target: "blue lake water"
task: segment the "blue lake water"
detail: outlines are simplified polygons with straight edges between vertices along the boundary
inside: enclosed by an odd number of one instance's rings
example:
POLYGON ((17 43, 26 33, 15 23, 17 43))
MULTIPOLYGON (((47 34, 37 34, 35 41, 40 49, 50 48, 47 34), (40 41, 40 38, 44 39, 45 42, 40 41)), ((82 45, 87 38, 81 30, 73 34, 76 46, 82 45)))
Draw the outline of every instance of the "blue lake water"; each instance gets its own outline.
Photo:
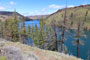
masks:
POLYGON ((26 20, 25 25, 27 28, 29 24, 31 27, 36 25, 36 23, 39 28, 40 24, 39 25, 40 21, 38 20, 34 20, 36 21, 27 21, 26 20))
MULTIPOLYGON (((88 49, 90 52, 89 46, 90 48, 90 31, 85 31, 85 33, 87 37, 85 38, 81 38, 84 42, 85 43, 84 46, 80 46, 80 48, 79 51, 80 49, 79 54, 80 54, 79 57, 83 59, 87 59, 88 57, 88 49)), ((73 43, 74 40, 77 40, 73 37, 76 35, 72 34, 73 33, 75 32, 72 30, 70 30, 69 33, 64 34, 66 35, 66 39, 67 39, 65 42, 65 44, 67 47, 70 55, 72 55, 76 56, 76 51, 77 53, 76 47, 73 43)), ((25 22, 26 28, 29 24, 31 26, 35 26, 35 24, 37 24, 39 28, 40 24, 39 25, 40 21, 36 20, 34 21, 27 21, 25 22)), ((30 42, 33 43, 33 41, 29 41, 30 39, 28 39, 27 42, 28 45, 30 42)), ((60 35, 58 35, 58 39, 60 39, 60 35)), ((32 40, 33 39, 31 39, 31 40, 32 40)))
MULTIPOLYGON (((33 21, 26 21, 25 23, 25 27, 28 27, 29 24, 31 27, 37 25, 38 28, 40 25, 39 23, 41 22, 39 20, 35 20, 33 21)), ((27 38, 27 45, 31 45, 32 47, 33 44, 33 42, 32 38, 27 38)))

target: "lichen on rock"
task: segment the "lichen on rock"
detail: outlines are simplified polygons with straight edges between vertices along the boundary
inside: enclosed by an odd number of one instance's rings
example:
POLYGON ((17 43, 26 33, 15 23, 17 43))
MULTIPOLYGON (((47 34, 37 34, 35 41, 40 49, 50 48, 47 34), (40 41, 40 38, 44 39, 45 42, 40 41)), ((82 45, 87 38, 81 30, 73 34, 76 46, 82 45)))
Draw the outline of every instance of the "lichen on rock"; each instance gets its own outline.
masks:
POLYGON ((12 46, 7 46, 9 47, 4 47, 1 51, 2 55, 7 57, 8 60, 24 60, 23 57, 23 55, 20 49, 12 46))

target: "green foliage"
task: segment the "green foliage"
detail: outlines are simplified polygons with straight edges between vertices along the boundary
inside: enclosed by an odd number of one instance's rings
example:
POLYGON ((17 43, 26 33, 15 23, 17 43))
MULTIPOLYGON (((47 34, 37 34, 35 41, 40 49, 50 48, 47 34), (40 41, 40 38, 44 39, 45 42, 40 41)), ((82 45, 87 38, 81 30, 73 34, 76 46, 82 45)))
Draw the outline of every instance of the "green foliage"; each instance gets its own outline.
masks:
POLYGON ((3 23, 0 19, 0 37, 3 38, 3 23))
POLYGON ((25 25, 25 18, 24 16, 22 21, 20 21, 21 25, 20 23, 19 34, 19 41, 24 44, 26 44, 26 39, 30 37, 29 30, 30 27, 26 28, 25 25))
POLYGON ((38 43, 39 39, 38 37, 39 33, 37 25, 34 26, 36 27, 32 26, 32 38, 34 42, 35 45, 38 45, 39 41, 38 43))
POLYGON ((39 37, 39 46, 42 48, 44 48, 44 44, 46 36, 45 33, 45 29, 43 21, 44 20, 40 21, 40 25, 38 39, 39 37))
POLYGON ((14 41, 14 42, 18 41, 18 22, 19 24, 18 19, 16 16, 16 11, 14 15, 14 16, 9 18, 3 22, 1 23, 3 23, 2 27, 3 31, 2 30, 3 34, 3 38, 7 39, 8 40, 14 41))
POLYGON ((31 26, 29 24, 27 28, 26 27, 26 32, 27 38, 30 38, 31 36, 31 26))

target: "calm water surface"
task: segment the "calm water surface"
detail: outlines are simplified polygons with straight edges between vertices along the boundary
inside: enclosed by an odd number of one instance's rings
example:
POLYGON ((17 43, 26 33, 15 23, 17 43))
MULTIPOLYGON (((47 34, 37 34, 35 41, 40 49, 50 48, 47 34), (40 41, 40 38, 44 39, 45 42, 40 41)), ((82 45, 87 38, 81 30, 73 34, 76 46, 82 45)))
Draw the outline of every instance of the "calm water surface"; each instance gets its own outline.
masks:
MULTIPOLYGON (((73 37, 76 35, 72 34, 73 33, 75 32, 72 30, 70 30, 69 33, 64 34, 67 36, 65 36, 67 40, 66 39, 65 44, 67 47, 70 55, 76 56, 76 51, 77 53, 76 48, 76 47, 73 43, 74 40, 77 40, 73 37)), ((82 39, 84 42, 85 43, 84 46, 80 46, 80 52, 79 50, 80 54, 79 52, 80 56, 79 57, 83 59, 87 59, 88 57, 88 51, 90 51, 90 47, 89 49, 90 45, 90 31, 85 31, 85 34, 88 36, 86 38, 82 38, 82 39)), ((25 22, 26 28, 29 24, 31 26, 35 26, 36 23, 39 28, 40 24, 39 25, 40 21, 36 20, 34 21, 27 21, 25 22)), ((29 41, 30 39, 27 39, 27 44, 29 44, 29 41)), ((60 39, 60 35, 58 33, 58 39, 60 39)), ((33 43, 33 41, 30 42, 33 43)), ((31 39, 31 40, 32 40, 33 39, 31 39)))

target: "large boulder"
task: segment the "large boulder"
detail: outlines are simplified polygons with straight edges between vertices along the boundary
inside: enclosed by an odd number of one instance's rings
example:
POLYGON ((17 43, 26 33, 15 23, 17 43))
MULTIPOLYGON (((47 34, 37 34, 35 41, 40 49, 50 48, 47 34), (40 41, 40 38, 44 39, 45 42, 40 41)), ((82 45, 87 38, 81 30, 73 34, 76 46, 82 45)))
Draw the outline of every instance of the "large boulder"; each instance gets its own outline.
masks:
POLYGON ((4 39, 0 38, 0 48, 4 47, 6 41, 4 39))
POLYGON ((21 49, 11 46, 7 46, 9 47, 3 47, 1 50, 1 55, 4 56, 9 60, 40 60, 34 53, 30 52, 27 54, 23 54, 21 50, 21 49))
POLYGON ((7 57, 8 60, 24 60, 23 57, 22 53, 20 49, 12 46, 7 46, 9 47, 4 47, 1 51, 1 53, 2 55, 7 57))
POLYGON ((27 59, 28 60, 40 60, 34 53, 30 52, 29 54, 28 52, 27 59))

